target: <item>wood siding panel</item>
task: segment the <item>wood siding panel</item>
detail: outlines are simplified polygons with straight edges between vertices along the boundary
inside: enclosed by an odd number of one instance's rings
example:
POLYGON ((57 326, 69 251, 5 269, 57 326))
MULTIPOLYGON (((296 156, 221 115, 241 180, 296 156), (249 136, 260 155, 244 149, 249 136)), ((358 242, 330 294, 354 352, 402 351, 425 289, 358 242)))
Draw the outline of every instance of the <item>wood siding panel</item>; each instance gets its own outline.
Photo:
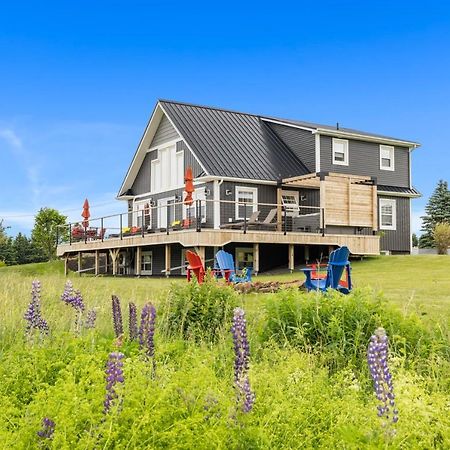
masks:
POLYGON ((161 145, 168 142, 176 139, 180 137, 177 132, 168 119, 166 115, 163 116, 153 139, 149 147, 150 148, 161 145))
POLYGON ((321 171, 333 172, 376 177, 378 184, 383 185, 405 187, 409 187, 409 150, 405 147, 395 147, 395 171, 380 170, 379 155, 379 144, 375 143, 355 140, 349 140, 349 166, 332 165, 332 137, 328 136, 321 136, 321 171))
POLYGON ((157 158, 157 151, 153 151, 148 153, 147 153, 144 159, 134 182, 132 186, 132 191, 133 195, 138 195, 146 193, 150 191, 151 187, 151 161, 157 158))

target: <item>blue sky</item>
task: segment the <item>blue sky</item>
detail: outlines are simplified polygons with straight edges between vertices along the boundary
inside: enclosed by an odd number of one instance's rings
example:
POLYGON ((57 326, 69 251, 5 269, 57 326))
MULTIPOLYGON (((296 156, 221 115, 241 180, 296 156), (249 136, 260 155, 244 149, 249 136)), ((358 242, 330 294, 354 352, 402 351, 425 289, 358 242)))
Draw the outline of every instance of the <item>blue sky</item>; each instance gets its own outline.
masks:
POLYGON ((419 230, 419 217, 439 178, 450 179, 450 6, 443 2, 341 1, 303 2, 167 2, 137 1, 21 2, 0 2, 0 155, 1 179, 0 216, 13 234, 31 229, 35 212, 42 206, 56 207, 75 220, 79 219, 84 198, 90 198, 92 216, 125 211, 125 204, 114 199, 156 100, 166 98, 276 116, 357 128, 421 142, 413 157, 413 183, 425 196, 413 202, 414 230, 419 230))

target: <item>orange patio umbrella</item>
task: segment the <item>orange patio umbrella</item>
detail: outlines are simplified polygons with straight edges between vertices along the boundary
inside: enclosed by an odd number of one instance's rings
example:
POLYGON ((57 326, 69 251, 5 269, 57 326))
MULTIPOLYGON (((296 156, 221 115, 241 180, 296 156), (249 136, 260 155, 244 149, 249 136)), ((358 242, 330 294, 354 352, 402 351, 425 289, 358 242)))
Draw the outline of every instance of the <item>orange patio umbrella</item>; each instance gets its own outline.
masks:
POLYGON ((89 210, 90 206, 89 205, 88 199, 86 198, 83 205, 83 210, 81 214, 81 215, 84 219, 82 223, 84 228, 87 228, 89 225, 90 212, 89 210))
POLYGON ((192 195, 195 190, 194 188, 193 181, 192 169, 191 167, 187 167, 185 175, 185 189, 186 195, 184 201, 185 205, 192 205, 193 201, 193 199, 192 195))

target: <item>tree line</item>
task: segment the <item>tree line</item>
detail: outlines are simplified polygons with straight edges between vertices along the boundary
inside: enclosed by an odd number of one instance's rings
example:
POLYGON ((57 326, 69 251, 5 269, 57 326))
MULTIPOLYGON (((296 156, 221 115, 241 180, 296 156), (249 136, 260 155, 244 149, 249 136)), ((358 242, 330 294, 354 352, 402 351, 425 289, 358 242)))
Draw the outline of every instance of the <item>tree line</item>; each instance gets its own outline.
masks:
POLYGON ((13 265, 47 261, 56 258, 57 237, 61 229, 57 228, 66 223, 67 217, 61 214, 57 210, 50 208, 41 208, 35 217, 35 222, 30 238, 20 232, 14 237, 8 236, 6 227, 3 220, 0 218, 0 265, 13 265))

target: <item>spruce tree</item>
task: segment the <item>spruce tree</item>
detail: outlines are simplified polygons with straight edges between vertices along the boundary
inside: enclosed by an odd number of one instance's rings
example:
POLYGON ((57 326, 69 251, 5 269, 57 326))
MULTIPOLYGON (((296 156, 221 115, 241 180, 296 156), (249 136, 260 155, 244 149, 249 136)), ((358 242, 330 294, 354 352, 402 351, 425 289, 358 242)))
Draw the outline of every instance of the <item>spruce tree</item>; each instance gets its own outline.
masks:
POLYGON ((440 179, 435 190, 431 196, 425 209, 426 215, 421 217, 422 219, 422 228, 421 230, 423 233, 420 238, 419 245, 420 248, 429 248, 434 247, 433 231, 437 223, 450 223, 450 193, 447 182, 440 179))

